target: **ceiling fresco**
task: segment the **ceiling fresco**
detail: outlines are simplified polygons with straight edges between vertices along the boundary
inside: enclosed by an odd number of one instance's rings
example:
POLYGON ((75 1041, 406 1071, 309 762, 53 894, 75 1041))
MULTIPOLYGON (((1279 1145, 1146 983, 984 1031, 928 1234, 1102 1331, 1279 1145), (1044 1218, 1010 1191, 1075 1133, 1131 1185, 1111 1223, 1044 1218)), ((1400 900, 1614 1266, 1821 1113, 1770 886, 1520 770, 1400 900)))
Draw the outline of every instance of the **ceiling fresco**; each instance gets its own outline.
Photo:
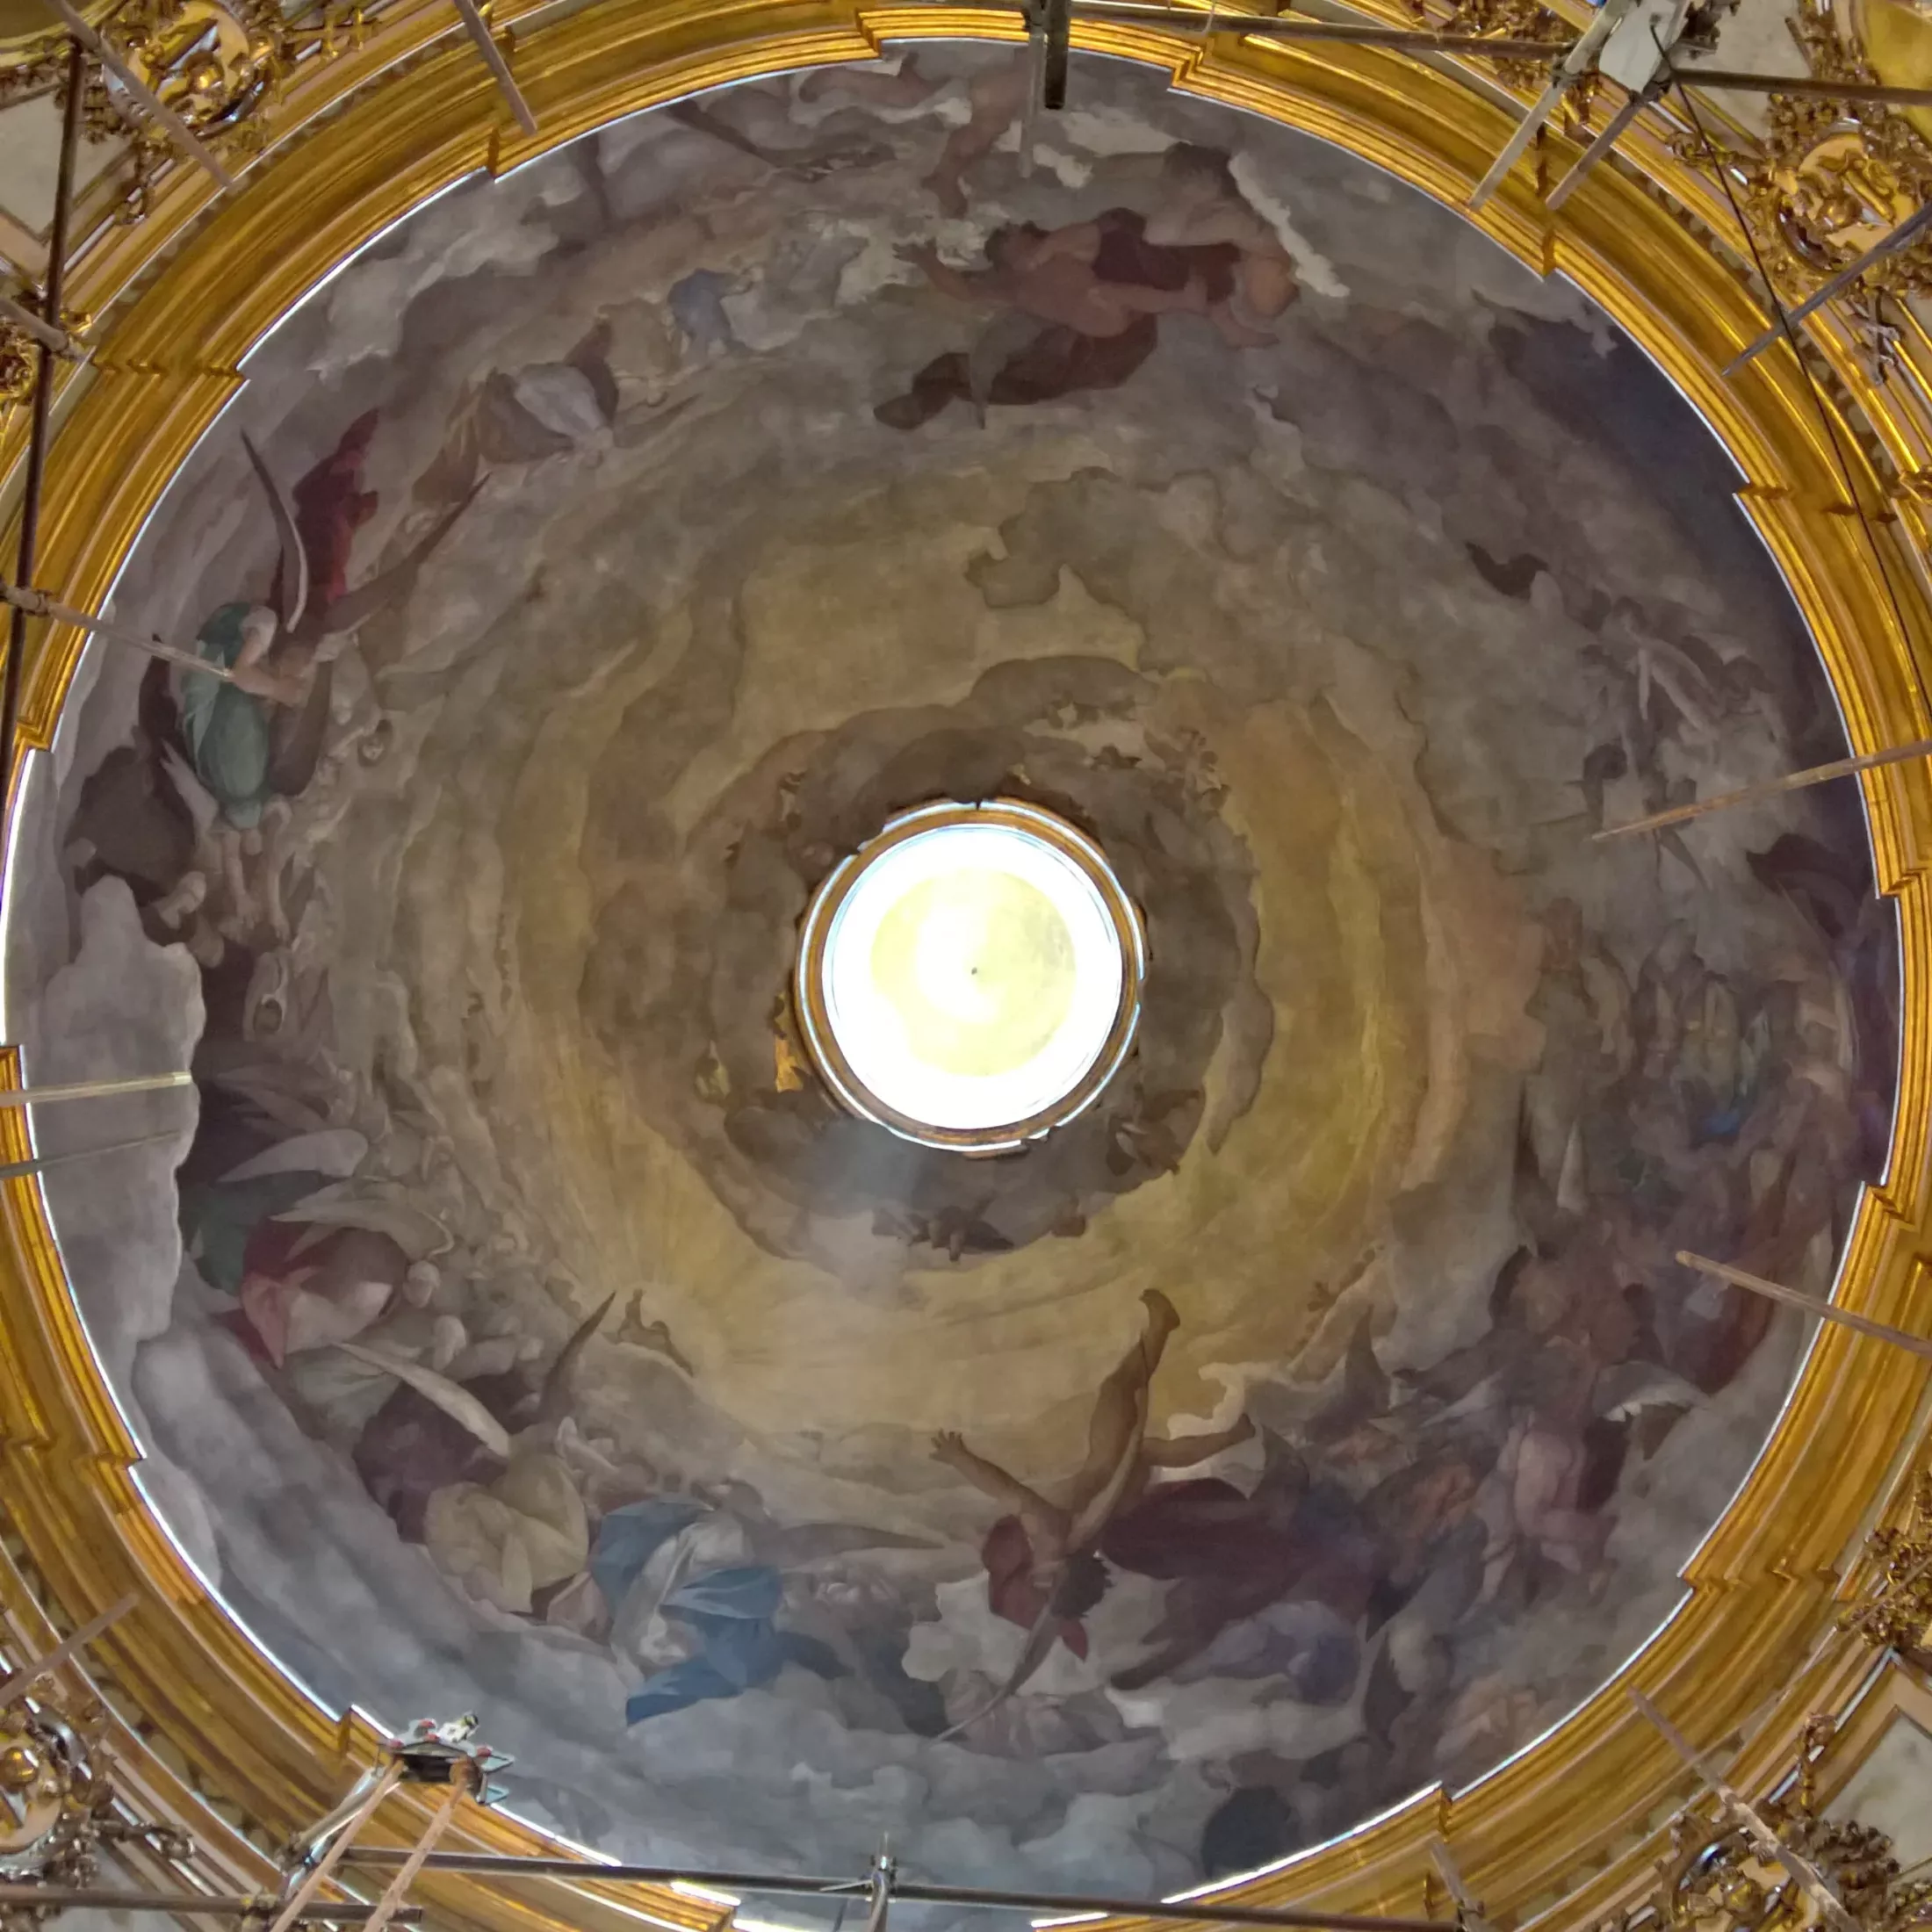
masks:
MULTIPOLYGON (((1435 1780, 1467 1784, 1555 1720, 1670 1614, 1682 1567, 1746 1471, 1790 1384, 1799 1328, 1674 1268, 1685 1246, 1820 1291, 1887 1137, 1897 1028, 1892 946, 1852 798, 1814 792, 1655 838, 1592 843, 1605 824, 1842 750, 1827 684, 1714 443, 1663 379, 1574 291, 1538 280, 1452 214, 1333 149, 1090 60, 1022 169, 1011 54, 925 47, 903 62, 750 84, 642 117, 417 211, 285 321, 150 524, 115 602, 234 675, 90 654, 20 840, 10 987, 37 1079, 193 1063, 193 1123, 152 1103, 153 1144, 50 1171, 47 1193, 89 1330, 143 1444, 148 1494, 236 1615, 321 1699, 389 1720, 476 1707, 521 1813, 611 1853, 851 1869, 881 1841, 926 1877, 1165 1889, 1279 1858, 1435 1780), (841 1114, 807 1074, 786 1000, 798 918, 837 860, 911 804, 998 793, 1046 804, 1097 837, 1145 915, 1150 968, 1135 1052, 1095 1107, 1022 1156, 980 1161, 913 1146, 841 1114)), ((46 1127, 52 1151, 110 1136, 70 1112, 46 1127)))

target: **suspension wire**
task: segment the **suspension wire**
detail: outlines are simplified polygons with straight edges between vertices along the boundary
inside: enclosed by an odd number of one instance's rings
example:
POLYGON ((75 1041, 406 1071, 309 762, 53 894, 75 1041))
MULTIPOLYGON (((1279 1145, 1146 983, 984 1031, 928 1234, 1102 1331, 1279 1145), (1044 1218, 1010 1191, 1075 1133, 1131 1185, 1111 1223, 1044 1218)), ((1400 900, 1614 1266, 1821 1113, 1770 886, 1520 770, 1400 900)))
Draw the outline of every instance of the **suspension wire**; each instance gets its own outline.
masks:
POLYGON ((1912 645, 1913 635, 1880 539, 1863 499, 1831 411, 1766 265, 1754 230, 1745 220, 1730 178, 1729 169, 1693 101, 1683 76, 1659 40, 1662 65, 1698 138, 1707 162, 1719 179, 1736 225, 1741 231, 1774 315, 1793 352, 1816 414, 1830 445, 1838 472, 1875 562, 1910 667, 1913 683, 1924 704, 1932 707, 1912 645))

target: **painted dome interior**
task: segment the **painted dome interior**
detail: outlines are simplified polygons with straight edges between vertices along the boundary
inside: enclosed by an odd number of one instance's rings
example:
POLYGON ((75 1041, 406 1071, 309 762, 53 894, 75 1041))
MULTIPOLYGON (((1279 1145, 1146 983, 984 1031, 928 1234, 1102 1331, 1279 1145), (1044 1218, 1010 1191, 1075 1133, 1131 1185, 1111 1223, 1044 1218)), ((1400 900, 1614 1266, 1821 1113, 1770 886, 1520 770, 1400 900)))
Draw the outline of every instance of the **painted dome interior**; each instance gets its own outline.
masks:
MULTIPOLYGON (((1168 91, 1150 71, 1088 58, 1023 166, 1011 52, 928 44, 882 63, 746 83, 620 122, 500 179, 476 177, 403 220, 283 321, 155 515, 115 592, 116 616, 190 641, 233 680, 90 652, 18 831, 9 996, 35 1080, 191 1064, 197 1089, 123 1109, 142 1146, 46 1175, 48 1204, 90 1336, 146 1453, 140 1480, 181 1546, 249 1632, 330 1710, 481 1712, 520 1816, 610 1854, 854 1870, 881 1842, 934 1879, 1169 1892, 1324 1841, 1433 1781, 1461 1789, 1557 1721, 1672 1614, 1683 1565, 1750 1467, 1790 1388, 1803 1324, 1676 1268, 1690 1248, 1821 1293, 1891 1134, 1897 944, 1854 799, 1819 790, 1655 837, 1592 841, 1641 812, 1840 754, 1845 739, 1815 652, 1704 424, 1602 314, 1423 196, 1317 141, 1168 91), (839 1107, 810 1070, 789 996, 800 918, 827 872, 909 807, 998 796, 1047 807, 1099 842, 1144 919, 1148 967, 1134 1049, 1090 1109, 1019 1155, 988 1161, 909 1143, 839 1107)), ((50 1115, 45 1150, 89 1145, 99 1121, 50 1115)))

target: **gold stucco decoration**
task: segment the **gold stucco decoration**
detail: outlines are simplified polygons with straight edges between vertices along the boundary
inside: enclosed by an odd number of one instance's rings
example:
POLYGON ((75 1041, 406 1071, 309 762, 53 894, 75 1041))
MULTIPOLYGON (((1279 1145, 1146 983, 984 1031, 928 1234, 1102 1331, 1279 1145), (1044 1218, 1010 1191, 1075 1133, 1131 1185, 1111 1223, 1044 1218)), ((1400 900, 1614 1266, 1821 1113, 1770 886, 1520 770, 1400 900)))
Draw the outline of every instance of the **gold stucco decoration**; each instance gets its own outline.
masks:
MULTIPOLYGON (((259 112, 279 97, 299 61, 326 58, 362 43, 366 19, 357 0, 324 0, 290 11, 269 0, 133 0, 101 25, 102 34, 154 90, 195 133, 232 157, 258 153, 268 140, 259 112)), ((96 66, 90 66, 83 103, 83 127, 96 142, 128 138, 129 155, 118 220, 136 221, 150 212, 154 181, 178 156, 166 131, 146 121, 130 123, 118 97, 118 86, 96 66)), ((60 98, 65 90, 66 40, 58 36, 29 43, 0 68, 0 105, 51 90, 60 98)))
POLYGON ((1817 1783, 1818 1759, 1836 1727, 1829 1715, 1813 1715, 1803 1729, 1792 1776, 1783 1791, 1752 1806, 1755 1815, 1777 1838, 1775 1848, 1746 1823, 1685 1812, 1672 1824, 1669 1852, 1658 1862, 1655 1890, 1601 1932, 1784 1932, 1825 1924, 1838 1932, 1904 1932, 1932 1923, 1932 1880, 1904 1875, 1889 1835, 1860 1820, 1824 1816, 1817 1783))
POLYGON ((1892 1647, 1923 1661, 1932 1657, 1932 1467, 1919 1474, 1907 1518, 1902 1525, 1878 1528, 1867 1540, 1866 1557, 1877 1575, 1856 1604, 1840 1616, 1839 1629, 1856 1634, 1878 1648, 1892 1647))
MULTIPOLYGON (((1794 302, 1883 242, 1932 194, 1932 145, 1904 113, 1882 103, 1819 95, 1771 95, 1766 135, 1757 152, 1727 155, 1738 200, 1764 265, 1782 298, 1794 302)), ((1880 78, 1824 0, 1808 0, 1787 23, 1814 79, 1861 84, 1880 78)), ((1877 263, 1847 299, 1864 316, 1882 295, 1914 296, 1932 292, 1932 237, 1877 263)), ((1690 161, 1706 159, 1701 135, 1679 136, 1677 151, 1690 161)))
MULTIPOLYGON (((179 1830, 132 1816, 117 1796, 107 1742, 108 1713, 90 1695, 71 1695, 56 1683, 44 1679, 0 1707, 0 1870, 8 1884, 60 1887, 88 1885, 97 1878, 104 1850, 140 1842, 165 1859, 187 1860, 194 1848, 179 1830)), ((29 1932, 54 1915, 54 1907, 17 1902, 0 1905, 0 1932, 29 1932)), ((18 1678, 0 1689, 0 1697, 19 1689, 18 1678)))

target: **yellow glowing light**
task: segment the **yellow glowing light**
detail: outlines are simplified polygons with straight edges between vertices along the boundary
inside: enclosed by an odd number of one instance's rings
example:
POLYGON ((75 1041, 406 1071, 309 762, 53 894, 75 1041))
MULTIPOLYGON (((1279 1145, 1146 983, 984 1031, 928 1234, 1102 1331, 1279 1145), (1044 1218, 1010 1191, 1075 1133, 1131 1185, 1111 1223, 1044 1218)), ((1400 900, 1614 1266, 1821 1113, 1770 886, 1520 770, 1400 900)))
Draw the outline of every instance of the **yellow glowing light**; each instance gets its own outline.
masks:
POLYGON ((1137 1018, 1144 957, 1139 918, 1097 846, 1056 816, 1006 800, 984 804, 933 806, 903 816, 833 874, 818 891, 802 930, 797 988, 801 1026, 815 1064, 849 1109, 915 1139, 981 1150, 1013 1145, 1071 1117, 1088 1104, 1124 1058, 1137 1018))

